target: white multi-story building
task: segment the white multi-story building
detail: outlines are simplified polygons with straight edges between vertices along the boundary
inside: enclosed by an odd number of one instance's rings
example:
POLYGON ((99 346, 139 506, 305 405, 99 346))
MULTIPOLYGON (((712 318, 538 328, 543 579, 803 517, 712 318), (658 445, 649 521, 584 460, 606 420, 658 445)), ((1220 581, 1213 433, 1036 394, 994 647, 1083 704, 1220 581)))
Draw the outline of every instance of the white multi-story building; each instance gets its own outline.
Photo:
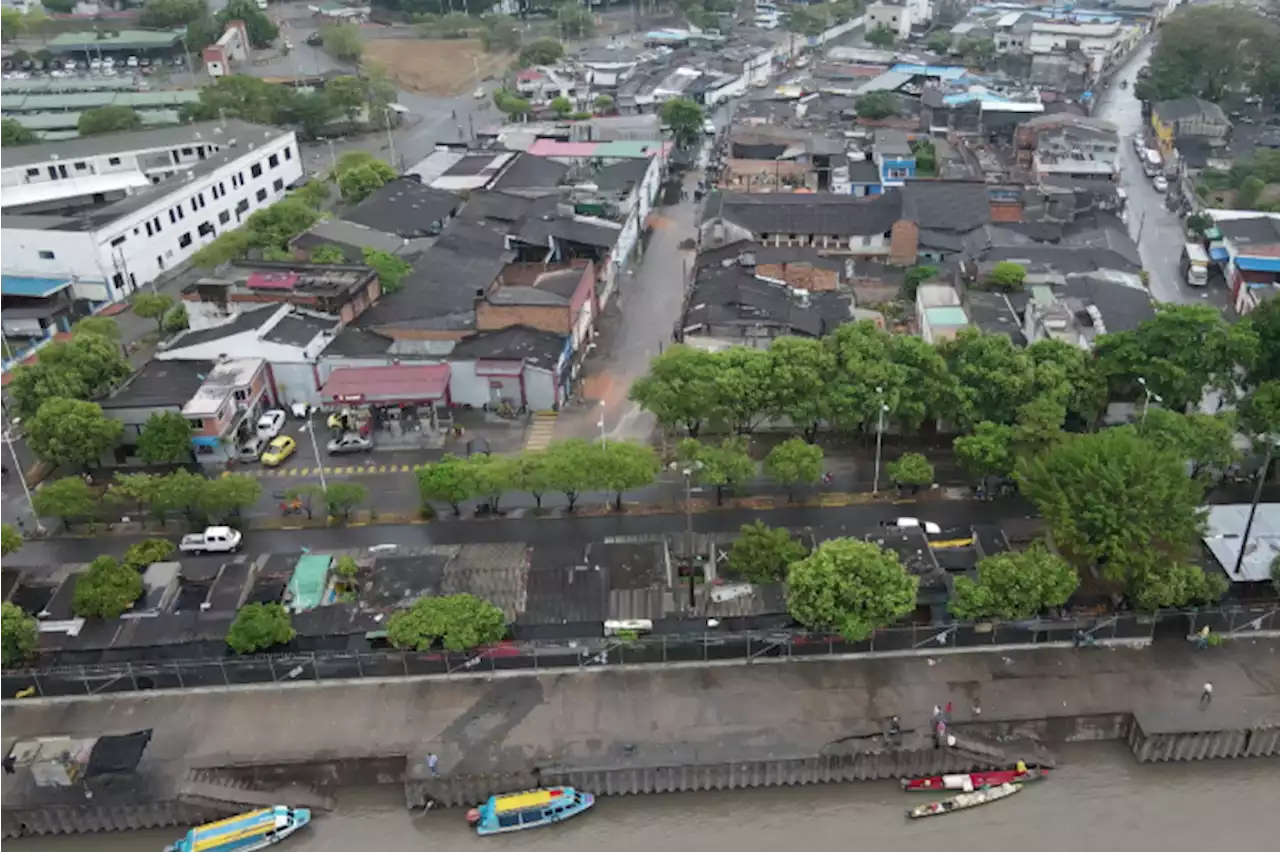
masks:
POLYGON ((867 6, 865 17, 865 30, 868 32, 884 26, 894 33, 895 37, 902 40, 910 36, 913 20, 911 8, 906 5, 878 2, 867 6))
POLYGON ((225 230, 239 226, 248 215, 277 201, 304 173, 295 133, 277 128, 227 121, 3 149, 2 265, 4 276, 71 281, 77 298, 95 303, 114 302, 182 262, 225 230))

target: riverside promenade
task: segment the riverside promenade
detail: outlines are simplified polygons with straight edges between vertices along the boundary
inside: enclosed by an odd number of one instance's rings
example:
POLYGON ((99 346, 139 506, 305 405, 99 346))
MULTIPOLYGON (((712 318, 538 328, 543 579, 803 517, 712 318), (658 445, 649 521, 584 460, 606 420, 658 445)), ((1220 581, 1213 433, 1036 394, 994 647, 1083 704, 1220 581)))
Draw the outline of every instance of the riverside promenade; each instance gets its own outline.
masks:
MULTIPOLYGON (((908 732, 925 729, 935 705, 954 704, 954 726, 1063 721, 1038 730, 1052 740, 1091 739, 1117 736, 1089 730, 1079 719, 1136 713, 1168 729, 1206 730, 1280 726, 1280 639, 1241 639, 1202 652, 1177 639, 1144 647, 1047 648, 909 657, 592 669, 562 674, 523 673, 270 685, 4 702, 1 718, 6 749, 14 740, 44 735, 116 734, 151 728, 155 733, 140 770, 176 779, 195 767, 368 759, 438 753, 445 776, 646 765, 699 765, 820 755, 851 741, 878 737, 895 714, 908 732), (1201 709, 1199 696, 1205 682, 1214 683, 1213 703, 1201 709)), ((20 805, 6 776, 5 807, 20 805)))

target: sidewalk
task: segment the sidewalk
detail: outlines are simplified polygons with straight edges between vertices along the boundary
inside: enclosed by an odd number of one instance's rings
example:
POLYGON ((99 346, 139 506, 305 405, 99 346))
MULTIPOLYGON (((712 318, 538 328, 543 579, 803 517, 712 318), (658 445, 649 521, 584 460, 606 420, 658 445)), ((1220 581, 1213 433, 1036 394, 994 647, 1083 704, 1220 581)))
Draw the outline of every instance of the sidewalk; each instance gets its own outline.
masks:
POLYGON ((696 763, 816 754, 837 740, 882 732, 889 717, 897 715, 906 731, 926 726, 934 706, 954 702, 956 726, 977 720, 971 708, 980 701, 982 723, 1142 712, 1204 724, 1257 723, 1280 714, 1280 684, 1263 673, 1277 669, 1276 640, 1235 641, 1209 652, 1196 652, 1184 641, 1146 648, 1046 649, 880 659, 871 658, 626 668, 587 668, 578 673, 319 682, 7 702, 0 713, 6 739, 60 734, 78 736, 155 729, 143 766, 150 769, 233 762, 273 763, 320 757, 331 759, 437 752, 447 773, 521 771, 538 764, 558 767, 696 763), (1215 683, 1213 706, 1201 711, 1198 696, 1205 681, 1215 683))

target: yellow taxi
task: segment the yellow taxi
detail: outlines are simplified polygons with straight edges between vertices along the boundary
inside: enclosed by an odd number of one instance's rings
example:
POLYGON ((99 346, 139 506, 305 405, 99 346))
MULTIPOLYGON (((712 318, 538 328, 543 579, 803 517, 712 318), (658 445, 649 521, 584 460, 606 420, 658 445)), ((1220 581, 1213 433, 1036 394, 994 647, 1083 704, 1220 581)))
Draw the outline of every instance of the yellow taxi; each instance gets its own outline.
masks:
POLYGON ((271 441, 260 460, 263 465, 273 467, 279 465, 296 451, 296 442, 294 438, 286 436, 278 436, 271 441))

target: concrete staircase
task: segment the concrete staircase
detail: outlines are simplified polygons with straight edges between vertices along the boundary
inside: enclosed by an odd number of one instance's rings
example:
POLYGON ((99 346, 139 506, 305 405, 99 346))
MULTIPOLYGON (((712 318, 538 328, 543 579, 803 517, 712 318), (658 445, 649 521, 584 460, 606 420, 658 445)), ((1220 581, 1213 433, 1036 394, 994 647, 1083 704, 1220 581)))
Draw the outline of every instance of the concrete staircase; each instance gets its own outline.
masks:
POLYGON ((179 785, 178 798, 182 802, 218 807, 233 806, 239 809, 249 810, 280 805, 309 808, 315 811, 333 811, 335 804, 332 798, 309 787, 295 784, 267 790, 257 788, 245 780, 230 778, 216 770, 196 769, 189 772, 187 778, 179 785))

